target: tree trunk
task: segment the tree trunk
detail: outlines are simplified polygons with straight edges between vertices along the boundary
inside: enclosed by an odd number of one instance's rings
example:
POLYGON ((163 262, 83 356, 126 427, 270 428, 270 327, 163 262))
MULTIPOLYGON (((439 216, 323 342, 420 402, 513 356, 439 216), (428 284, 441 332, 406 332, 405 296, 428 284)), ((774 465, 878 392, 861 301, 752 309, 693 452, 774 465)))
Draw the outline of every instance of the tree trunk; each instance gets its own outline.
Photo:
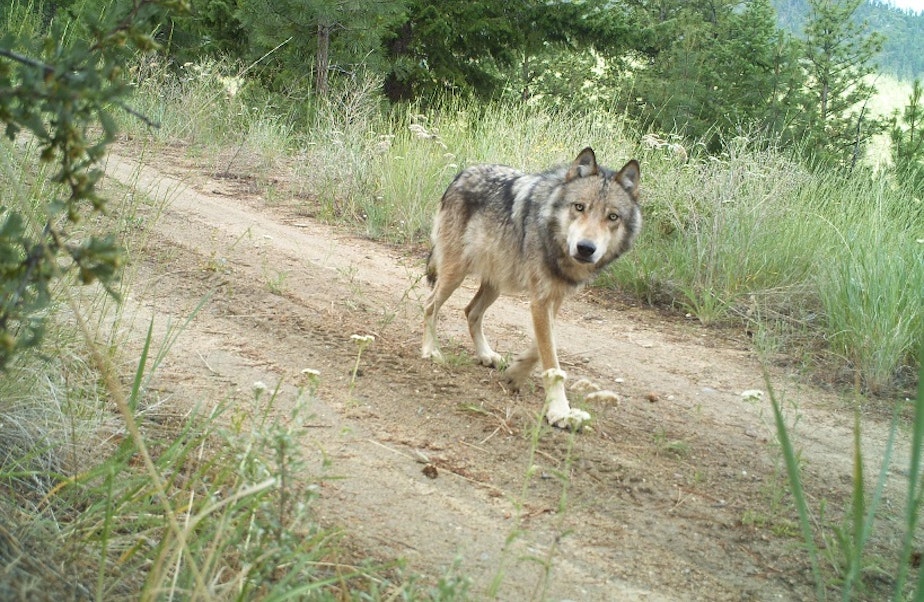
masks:
POLYGON ((332 27, 329 23, 319 21, 318 25, 317 46, 316 63, 315 67, 316 71, 316 92, 318 96, 327 97, 329 87, 328 82, 330 38, 332 27))
POLYGON ((524 54, 521 66, 521 76, 523 80, 523 86, 521 92, 521 101, 527 101, 531 96, 529 87, 531 82, 530 61, 530 55, 525 51, 524 54))
MULTIPOLYGON (((411 100, 413 96, 413 90, 412 81, 406 72, 398 76, 394 65, 386 75, 383 86, 386 97, 393 103, 411 100)), ((407 21, 399 29, 396 36, 388 45, 388 55, 391 60, 396 63, 411 56, 411 44, 413 40, 413 27, 411 22, 407 21)))

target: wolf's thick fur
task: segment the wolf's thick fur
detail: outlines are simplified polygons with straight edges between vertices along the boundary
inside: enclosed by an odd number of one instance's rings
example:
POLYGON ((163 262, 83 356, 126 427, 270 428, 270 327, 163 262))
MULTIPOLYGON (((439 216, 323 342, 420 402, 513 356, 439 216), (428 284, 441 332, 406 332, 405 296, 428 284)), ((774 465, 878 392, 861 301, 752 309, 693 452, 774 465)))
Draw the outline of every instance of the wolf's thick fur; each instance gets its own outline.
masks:
MULTIPOLYGON (((543 370, 560 369, 554 338, 554 320, 563 300, 629 249, 642 225, 639 203, 639 163, 633 159, 617 172, 598 165, 593 150, 585 147, 570 166, 563 166, 538 174, 526 174, 502 165, 476 165, 461 172, 445 191, 432 228, 432 248, 426 272, 433 289, 426 303, 422 357, 442 360, 437 343, 436 326, 439 309, 469 273, 481 277, 481 286, 465 310, 477 357, 483 365, 501 367, 502 359, 489 345, 481 328, 485 311, 500 295, 525 291, 529 294, 535 337, 531 348, 517 357, 505 371, 512 388, 519 389, 539 359, 543 370)), ((570 408, 561 379, 546 379, 549 424, 561 427, 577 427, 590 416, 583 411, 570 408)))

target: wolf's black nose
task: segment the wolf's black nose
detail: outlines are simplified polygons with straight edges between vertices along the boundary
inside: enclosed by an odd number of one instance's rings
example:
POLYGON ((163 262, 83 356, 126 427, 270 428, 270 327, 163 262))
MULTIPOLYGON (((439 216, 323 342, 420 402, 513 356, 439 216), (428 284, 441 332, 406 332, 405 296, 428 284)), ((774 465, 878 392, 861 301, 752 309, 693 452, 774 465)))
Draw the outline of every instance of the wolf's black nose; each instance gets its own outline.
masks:
POLYGON ((596 251, 596 247, 594 243, 590 241, 582 241, 577 244, 577 258, 582 260, 589 261, 596 251))

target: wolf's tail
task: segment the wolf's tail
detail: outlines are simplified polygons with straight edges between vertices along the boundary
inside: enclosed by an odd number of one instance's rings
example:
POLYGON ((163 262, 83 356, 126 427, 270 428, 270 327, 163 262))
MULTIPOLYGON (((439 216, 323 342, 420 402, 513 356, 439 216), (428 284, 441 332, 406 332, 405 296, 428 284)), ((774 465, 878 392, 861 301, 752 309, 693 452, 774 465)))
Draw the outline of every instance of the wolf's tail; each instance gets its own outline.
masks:
POLYGON ((437 269, 436 262, 434 256, 434 249, 431 250, 428 256, 426 270, 426 276, 428 284, 432 288, 435 284, 437 277, 437 269))

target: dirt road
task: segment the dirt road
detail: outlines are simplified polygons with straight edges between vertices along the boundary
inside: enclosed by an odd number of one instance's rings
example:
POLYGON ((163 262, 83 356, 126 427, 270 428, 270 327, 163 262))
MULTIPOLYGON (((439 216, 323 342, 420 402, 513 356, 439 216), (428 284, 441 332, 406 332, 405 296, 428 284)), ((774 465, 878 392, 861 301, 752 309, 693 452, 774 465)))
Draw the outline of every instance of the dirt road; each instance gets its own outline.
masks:
MULTIPOLYGON (((126 322, 130 340, 140 341, 152 313, 160 329, 183 321, 204 298, 204 305, 180 336, 154 383, 166 400, 179 408, 228 399, 251 401, 253 382, 283 383, 282 399, 291 399, 306 367, 320 371, 321 381, 310 437, 319 475, 339 478, 325 481, 316 509, 323 524, 344 528, 352 547, 381 558, 404 558, 410 570, 435 578, 452 569, 472 579, 472 598, 482 599, 494 581, 500 600, 800 600, 812 597, 809 569, 799 547, 791 509, 774 501, 785 492, 769 422, 769 404, 743 400, 742 391, 764 388, 760 365, 744 339, 588 293, 564 305, 558 336, 569 384, 583 378, 620 394, 620 404, 582 404, 594 417, 591 427, 576 435, 541 426, 541 387, 511 397, 495 371, 472 364, 462 309, 475 290, 471 281, 448 303, 441 322, 442 345, 456 360, 442 366, 420 359, 423 251, 387 247, 314 221, 282 199, 269 206, 246 181, 217 179, 176 153, 148 157, 140 168, 126 146, 108 160, 108 175, 154 201, 138 213, 151 227, 136 255, 128 306, 138 317, 126 322), (359 377, 350 385, 358 350, 352 334, 373 334, 376 340, 362 353, 359 377), (437 469, 427 475, 424 460, 437 469)), ((838 505, 849 490, 852 414, 846 405, 781 370, 772 372, 776 384, 798 407, 798 436, 814 500, 838 505)), ((521 351, 531 334, 525 300, 502 298, 487 316, 486 329, 500 353, 521 351)), ((871 441, 882 441, 882 424, 872 421, 866 432, 871 441)))

